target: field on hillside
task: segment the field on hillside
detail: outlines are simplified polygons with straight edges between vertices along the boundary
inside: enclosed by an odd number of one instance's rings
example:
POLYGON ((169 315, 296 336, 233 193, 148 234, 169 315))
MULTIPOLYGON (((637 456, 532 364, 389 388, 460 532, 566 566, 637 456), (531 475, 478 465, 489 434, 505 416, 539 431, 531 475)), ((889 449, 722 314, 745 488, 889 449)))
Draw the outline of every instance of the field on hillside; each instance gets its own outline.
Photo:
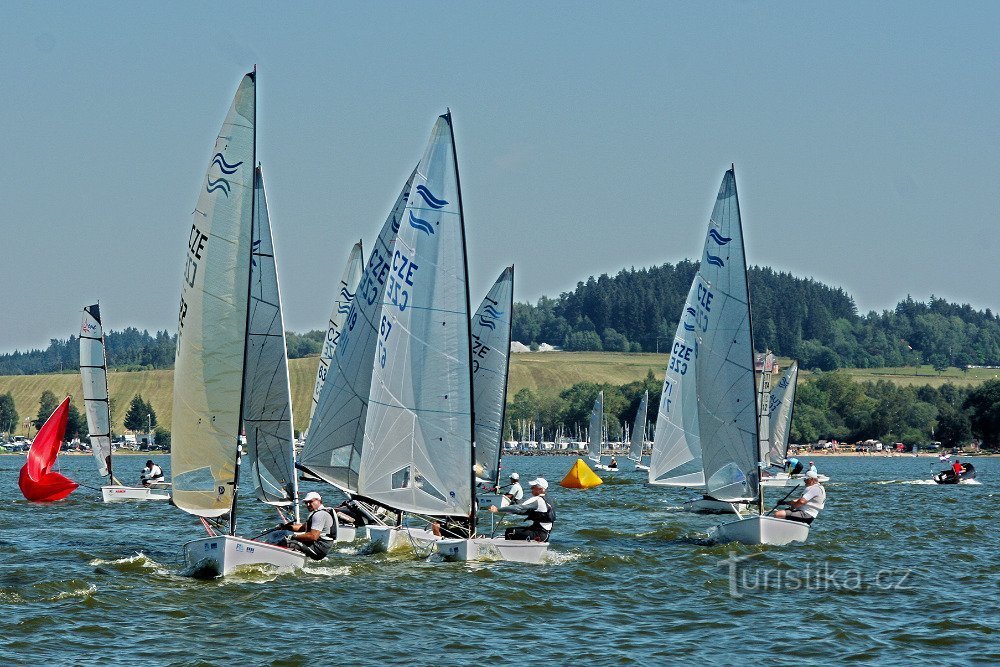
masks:
MULTIPOLYGON (((537 393, 557 392, 578 382, 587 381, 619 385, 643 379, 650 369, 660 382, 668 360, 667 354, 645 354, 544 352, 513 354, 508 390, 508 401, 521 389, 526 387, 537 393)), ((153 405, 159 423, 169 428, 172 409, 172 370, 157 370, 125 373, 112 372, 109 376, 109 389, 113 403, 113 419, 115 430, 120 432, 125 414, 133 397, 138 394, 153 405)), ((36 415, 40 395, 48 388, 59 397, 72 394, 74 403, 82 410, 82 386, 78 372, 30 376, 0 376, 0 394, 10 392, 14 397, 21 424, 17 432, 24 434, 23 419, 36 415)), ((989 379, 1000 378, 1000 369, 970 369, 966 371, 954 368, 939 373, 929 366, 917 367, 843 370, 859 381, 885 379, 901 385, 931 385, 936 387, 948 382, 963 386, 975 385, 989 379)), ((290 360, 290 371, 296 428, 304 428, 308 415, 317 362, 316 357, 290 360)), ((802 372, 800 382, 809 380, 811 373, 802 372)))

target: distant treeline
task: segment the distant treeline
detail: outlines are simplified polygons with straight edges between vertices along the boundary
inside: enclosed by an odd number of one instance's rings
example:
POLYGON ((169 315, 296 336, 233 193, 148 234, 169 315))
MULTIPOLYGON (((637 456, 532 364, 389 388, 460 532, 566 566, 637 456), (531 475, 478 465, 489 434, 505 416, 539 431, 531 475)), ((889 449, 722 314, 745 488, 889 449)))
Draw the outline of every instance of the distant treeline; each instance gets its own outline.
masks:
MULTIPOLYGON (((939 388, 899 386, 887 381, 857 382, 844 372, 821 373, 800 385, 797 394, 790 437, 795 444, 834 439, 849 442, 877 439, 887 443, 901 442, 920 445, 939 440, 946 447, 964 446, 976 438, 988 449, 1000 447, 1000 380, 989 380, 975 389, 946 384, 939 388)), ((604 409, 611 439, 621 438, 623 424, 633 424, 643 391, 649 391, 648 421, 655 422, 662 384, 650 373, 644 380, 620 386, 579 383, 558 393, 535 392, 527 388, 520 390, 508 404, 504 436, 518 439, 533 431, 538 438, 543 431, 548 441, 560 432, 570 438, 583 437, 597 392, 604 390, 604 409)))
MULTIPOLYGON (((841 289, 767 268, 751 267, 749 274, 755 347, 798 360, 803 368, 827 371, 845 367, 870 368, 929 364, 939 369, 972 365, 1000 365, 1000 318, 988 310, 980 311, 932 297, 927 304, 908 298, 891 310, 859 316, 853 299, 841 289)), ((589 350, 663 352, 669 350, 684 302, 698 264, 686 259, 674 265, 623 270, 613 277, 605 275, 578 283, 576 289, 556 298, 542 297, 535 306, 520 302, 514 306, 513 339, 526 344, 550 344, 571 351, 589 350)))
MULTIPOLYGON (((130 327, 122 331, 111 331, 106 333, 105 338, 109 369, 129 371, 172 368, 175 354, 176 336, 160 330, 153 335, 146 331, 130 327)), ((79 343, 77 337, 71 335, 68 340, 51 339, 48 348, 0 355, 0 375, 27 375, 62 372, 79 372, 79 343)), ((286 331, 286 341, 290 359, 319 354, 325 335, 324 331, 316 330, 301 334, 286 331)))

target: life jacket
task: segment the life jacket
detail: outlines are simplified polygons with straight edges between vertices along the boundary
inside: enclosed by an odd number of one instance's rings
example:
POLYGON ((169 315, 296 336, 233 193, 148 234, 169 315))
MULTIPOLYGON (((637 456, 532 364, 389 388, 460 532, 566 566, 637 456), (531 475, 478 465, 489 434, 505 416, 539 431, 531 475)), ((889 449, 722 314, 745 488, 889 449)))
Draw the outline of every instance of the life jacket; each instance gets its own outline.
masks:
POLYGON ((554 525, 556 519, 556 515, 554 506, 547 496, 540 496, 545 504, 546 508, 545 512, 537 510, 529 510, 526 518, 532 522, 531 528, 536 528, 540 530, 546 530, 539 525, 542 523, 549 523, 554 525))
POLYGON ((322 507, 321 509, 311 512, 305 523, 307 529, 311 531, 311 521, 316 512, 323 511, 329 514, 333 520, 330 530, 331 532, 326 535, 321 534, 319 539, 322 541, 335 541, 337 528, 339 522, 336 516, 335 512, 332 508, 322 507))

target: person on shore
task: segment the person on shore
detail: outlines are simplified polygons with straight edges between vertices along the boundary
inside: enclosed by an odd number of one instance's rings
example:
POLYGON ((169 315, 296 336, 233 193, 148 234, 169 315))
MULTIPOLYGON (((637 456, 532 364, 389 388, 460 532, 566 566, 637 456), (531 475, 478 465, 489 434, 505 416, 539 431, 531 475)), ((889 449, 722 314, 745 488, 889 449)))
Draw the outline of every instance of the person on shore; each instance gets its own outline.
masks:
POLYGON ((509 477, 510 484, 507 491, 504 495, 511 504, 518 504, 522 501, 524 494, 523 489, 519 482, 519 474, 516 472, 512 472, 509 477))
POLYGON ((501 508, 490 506, 489 511, 493 513, 509 513, 525 515, 527 520, 531 521, 530 526, 509 528, 505 532, 505 540, 528 540, 540 542, 548 542, 555 520, 555 508, 546 495, 548 483, 544 478, 539 477, 529 482, 532 496, 522 503, 501 508))
POLYGON ((790 509, 775 512, 775 518, 788 520, 811 524, 825 505, 826 494, 825 490, 818 480, 818 475, 815 471, 806 472, 805 481, 806 488, 801 497, 787 504, 790 509))
POLYGON ((164 479, 164 474, 161 468, 151 460, 147 460, 146 466, 141 473, 140 478, 141 482, 144 487, 148 487, 155 483, 162 482, 164 479))
POLYGON ((285 525, 286 529, 293 531, 284 540, 286 547, 303 553, 313 560, 323 560, 329 552, 336 539, 336 524, 333 513, 330 509, 323 507, 321 495, 316 492, 310 492, 302 499, 310 513, 305 521, 300 523, 291 522, 285 525))

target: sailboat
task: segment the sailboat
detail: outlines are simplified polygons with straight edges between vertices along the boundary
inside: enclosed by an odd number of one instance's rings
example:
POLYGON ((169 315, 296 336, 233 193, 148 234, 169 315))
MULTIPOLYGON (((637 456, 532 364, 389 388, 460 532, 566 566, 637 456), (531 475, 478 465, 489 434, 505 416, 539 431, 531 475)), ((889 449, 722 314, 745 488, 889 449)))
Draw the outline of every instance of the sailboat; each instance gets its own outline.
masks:
POLYGON ((594 468, 604 470, 612 470, 602 464, 602 452, 604 439, 604 409, 603 405, 604 397, 603 390, 600 390, 596 398, 591 414, 588 431, 588 445, 587 456, 592 463, 594 468))
POLYGON ((100 476, 107 476, 109 483, 101 486, 103 502, 169 500, 171 496, 165 491, 166 483, 155 483, 148 487, 123 485, 114 475, 112 465, 112 453, 109 396, 108 392, 106 350, 99 303, 84 307, 80 337, 80 366, 86 415, 89 429, 89 438, 100 476))
POLYGON ((649 393, 647 389, 641 399, 631 431, 630 447, 627 458, 635 462, 635 470, 648 471, 649 468, 641 463, 642 456, 646 435, 646 424, 648 397, 649 393))
POLYGON ((759 514, 718 526, 711 534, 717 541, 737 541, 750 544, 783 544, 807 539, 809 525, 764 515, 762 490, 759 484, 761 436, 754 376, 754 360, 750 303, 743 236, 734 169, 730 168, 724 176, 711 217, 703 254, 679 328, 692 327, 693 349, 677 354, 676 341, 670 365, 686 363, 698 379, 695 417, 698 423, 702 470, 707 495, 715 500, 731 503, 757 503, 759 514))
POLYGON ((480 508, 506 504, 507 498, 499 493, 502 446, 502 429, 504 420, 509 369, 513 300, 513 265, 503 270, 481 303, 471 321, 473 384, 473 403, 475 418, 475 470, 480 508))
POLYGON ((301 569, 306 555, 272 544, 237 536, 237 503, 242 452, 240 444, 241 427, 246 427, 249 464, 259 500, 272 504, 292 504, 297 510, 286 352, 270 230, 260 169, 254 169, 256 154, 256 72, 244 75, 217 140, 189 232, 179 314, 174 390, 171 459, 174 504, 183 511, 199 517, 210 535, 184 544, 185 561, 191 572, 201 576, 226 576, 239 566, 260 564, 301 569))
POLYGON ((352 248, 343 276, 339 284, 328 326, 327 332, 320 355, 310 410, 309 421, 310 426, 336 349, 346 317, 350 311, 364 267, 363 248, 363 243, 359 240, 352 248))
POLYGON ((52 470, 65 436, 68 420, 70 397, 66 397, 53 412, 39 430, 31 445, 27 455, 27 460, 20 470, 18 484, 23 495, 27 500, 35 502, 50 502, 62 500, 78 488, 78 484, 60 473, 52 470))
POLYGON ((311 432, 302 453, 300 467, 347 491, 357 499, 386 508, 397 515, 397 526, 370 525, 373 548, 390 550, 403 544, 426 549, 439 542, 433 532, 405 525, 403 515, 435 518, 464 533, 463 540, 448 540, 446 557, 478 558, 480 548, 496 548, 503 559, 526 560, 544 552, 548 544, 494 540, 476 537, 472 343, 464 223, 450 112, 436 121, 428 146, 379 235, 332 363, 338 369, 323 388, 311 432))
MULTIPOLYGON (((786 487, 802 485, 803 475, 792 476, 783 470, 788 448, 790 429, 793 413, 798 373, 798 362, 794 362, 783 371, 777 384, 771 386, 768 392, 762 390, 761 395, 769 394, 769 400, 765 409, 762 404, 761 419, 762 424, 761 459, 767 467, 778 467, 780 471, 762 477, 760 483, 764 487, 786 487), (765 421, 767 425, 767 437, 763 437, 765 421)), ((820 475, 819 482, 827 482, 829 477, 820 475)))

